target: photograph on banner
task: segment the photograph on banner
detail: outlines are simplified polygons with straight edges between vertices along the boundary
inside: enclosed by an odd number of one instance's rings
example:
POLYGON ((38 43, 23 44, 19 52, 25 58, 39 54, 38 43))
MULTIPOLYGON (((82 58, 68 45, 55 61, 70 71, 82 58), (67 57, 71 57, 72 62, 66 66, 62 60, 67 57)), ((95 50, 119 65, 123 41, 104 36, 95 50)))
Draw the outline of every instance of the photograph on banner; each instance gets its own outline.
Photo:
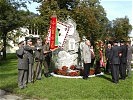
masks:
POLYGON ((65 24, 60 22, 57 22, 57 27, 59 36, 58 34, 58 46, 61 47, 62 47, 65 39, 69 31, 69 24, 65 24))

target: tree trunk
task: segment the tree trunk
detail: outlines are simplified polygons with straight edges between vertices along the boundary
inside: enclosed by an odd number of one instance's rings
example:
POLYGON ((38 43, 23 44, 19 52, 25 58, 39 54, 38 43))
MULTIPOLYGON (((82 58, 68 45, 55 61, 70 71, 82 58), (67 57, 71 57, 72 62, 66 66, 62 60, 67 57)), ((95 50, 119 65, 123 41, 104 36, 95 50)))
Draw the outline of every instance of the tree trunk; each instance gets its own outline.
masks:
POLYGON ((6 47, 7 45, 6 40, 7 36, 7 32, 3 32, 3 60, 6 60, 6 47))

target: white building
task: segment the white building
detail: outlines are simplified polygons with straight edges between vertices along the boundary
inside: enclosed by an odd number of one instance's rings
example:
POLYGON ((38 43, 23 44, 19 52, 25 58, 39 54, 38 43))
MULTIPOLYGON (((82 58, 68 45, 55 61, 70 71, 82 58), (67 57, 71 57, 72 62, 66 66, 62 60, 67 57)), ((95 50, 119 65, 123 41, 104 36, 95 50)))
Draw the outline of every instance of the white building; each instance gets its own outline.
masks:
POLYGON ((8 33, 11 34, 11 39, 13 35, 14 37, 17 33, 18 35, 18 31, 20 35, 19 34, 19 38, 18 36, 15 41, 16 42, 15 44, 12 40, 9 40, 7 41, 10 46, 7 46, 7 53, 15 53, 18 48, 18 44, 17 44, 19 41, 24 40, 25 40, 25 37, 32 37, 30 36, 35 37, 39 37, 38 32, 36 35, 35 32, 32 34, 31 35, 28 28, 21 28, 17 30, 14 30, 11 32, 8 33))

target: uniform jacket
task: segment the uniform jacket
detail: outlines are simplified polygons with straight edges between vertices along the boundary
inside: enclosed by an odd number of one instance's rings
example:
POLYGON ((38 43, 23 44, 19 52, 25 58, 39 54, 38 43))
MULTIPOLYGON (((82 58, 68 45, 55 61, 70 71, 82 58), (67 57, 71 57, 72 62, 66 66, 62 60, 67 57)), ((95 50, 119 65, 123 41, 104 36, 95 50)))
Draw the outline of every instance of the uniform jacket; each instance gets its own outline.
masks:
POLYGON ((42 45, 36 44, 35 45, 35 60, 43 60, 43 56, 42 45))
MULTIPOLYGON (((49 45, 48 44, 44 44, 43 46, 43 50, 42 48, 43 52, 48 51, 50 51, 49 45)), ((43 54, 43 59, 44 59, 49 56, 50 52, 49 53, 43 54)))
POLYGON ((28 70, 28 57, 26 53, 25 55, 24 48, 23 47, 19 48, 17 51, 16 49, 16 53, 18 58, 18 69, 23 69, 28 70))
POLYGON ((34 56, 33 58, 34 54, 33 56, 33 50, 35 50, 35 48, 29 46, 29 45, 25 45, 27 46, 24 46, 24 50, 25 50, 28 56, 29 62, 29 64, 33 64, 34 62, 34 56))

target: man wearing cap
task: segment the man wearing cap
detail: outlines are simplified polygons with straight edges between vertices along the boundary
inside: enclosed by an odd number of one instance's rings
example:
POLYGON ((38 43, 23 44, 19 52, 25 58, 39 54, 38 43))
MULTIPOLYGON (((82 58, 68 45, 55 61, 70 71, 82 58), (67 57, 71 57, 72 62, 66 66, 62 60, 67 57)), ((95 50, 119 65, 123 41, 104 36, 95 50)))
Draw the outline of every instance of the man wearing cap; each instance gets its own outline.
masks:
POLYGON ((50 63, 50 59, 49 54, 51 51, 50 52, 49 41, 48 43, 47 39, 45 39, 43 45, 43 50, 42 48, 43 54, 43 59, 44 73, 45 78, 46 77, 50 77, 51 76, 49 72, 50 63))
POLYGON ((35 77, 38 81, 39 80, 41 79, 42 69, 43 53, 42 48, 42 41, 39 37, 36 42, 37 42, 35 45, 35 49, 36 47, 35 52, 35 77))
POLYGON ((121 52, 120 61, 120 69, 119 67, 120 71, 120 79, 125 80, 126 76, 126 72, 127 58, 127 47, 124 43, 124 40, 121 40, 120 43, 120 54, 121 52))
POLYGON ((109 57, 111 64, 111 72, 112 80, 114 83, 118 83, 119 81, 119 70, 120 60, 120 56, 119 58, 120 54, 119 56, 120 48, 118 45, 118 41, 114 41, 114 45, 111 50, 110 55, 110 59, 109 57))
POLYGON ((22 89, 26 87, 27 80, 28 66, 28 58, 26 53, 25 52, 23 46, 24 48, 24 41, 21 41, 21 43, 20 41, 18 45, 19 47, 18 51, 17 49, 16 52, 18 59, 18 85, 20 89, 22 89))
POLYGON ((27 42, 26 46, 24 46, 24 50, 25 50, 28 56, 28 81, 29 83, 33 82, 33 76, 34 72, 33 67, 34 59, 33 54, 33 50, 35 50, 35 48, 32 43, 32 39, 28 39, 27 42))

